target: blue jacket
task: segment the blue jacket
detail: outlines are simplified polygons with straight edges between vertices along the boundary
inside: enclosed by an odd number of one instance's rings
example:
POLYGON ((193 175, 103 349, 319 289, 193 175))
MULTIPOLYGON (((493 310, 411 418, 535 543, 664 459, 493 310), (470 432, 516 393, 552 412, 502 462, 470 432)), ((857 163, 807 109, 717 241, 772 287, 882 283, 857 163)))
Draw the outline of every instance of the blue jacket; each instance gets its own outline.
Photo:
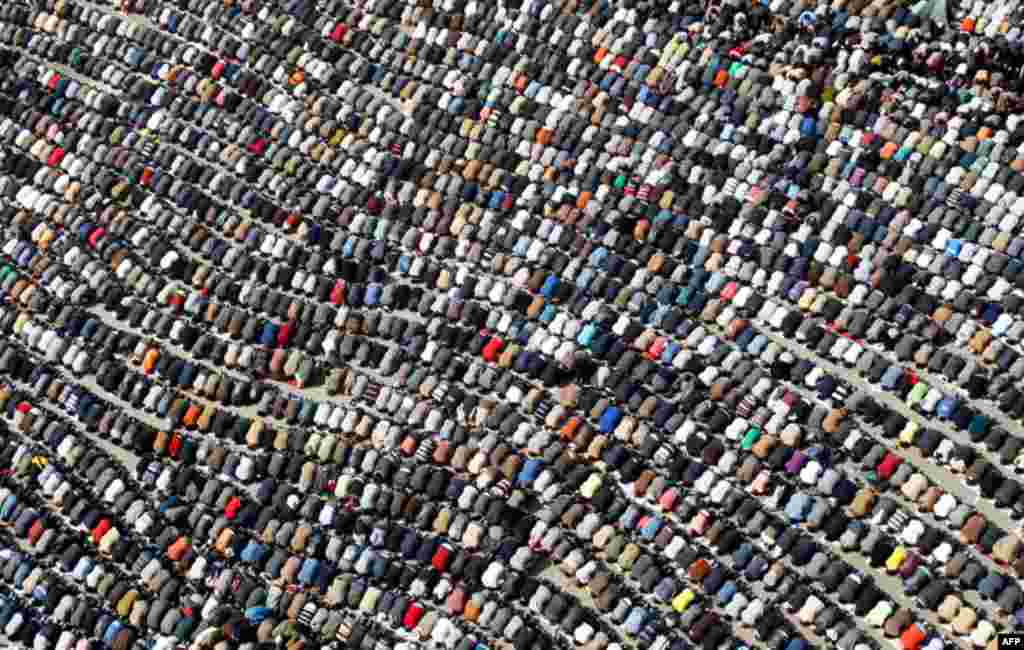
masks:
POLYGON ((599 332, 598 326, 594 323, 591 322, 584 326, 577 337, 577 343, 585 347, 589 347, 599 332))
POLYGON ((298 581, 304 585, 311 585, 316 582, 320 568, 320 563, 318 559, 314 558, 307 558, 303 563, 298 576, 298 581))
POLYGON ((29 530, 39 516, 37 511, 31 508, 27 508, 22 511, 15 522, 15 532, 18 538, 25 538, 27 535, 29 530))
POLYGON ((943 418, 951 418, 959 406, 958 401, 953 397, 949 396, 943 398, 939 403, 937 409, 938 415, 943 418))
POLYGON ((196 366, 190 362, 185 362, 182 366, 176 378, 176 383, 179 385, 189 385, 193 383, 196 375, 196 366))
POLYGON ((655 516, 651 516, 640 532, 642 538, 649 541, 654 539, 662 526, 663 522, 660 517, 655 516))
POLYGON ((620 517, 619 524, 622 529, 628 531, 635 528, 641 516, 640 511, 635 506, 631 505, 627 509, 620 517))
POLYGON ((0 628, 5 627, 19 609, 17 601, 12 597, 7 597, 0 601, 0 628))
POLYGON ((753 556, 753 547, 748 543, 743 543, 733 554, 733 564, 736 569, 741 570, 747 566, 753 556))
POLYGON ((712 594, 719 590, 725 581, 726 577, 725 572, 721 564, 715 564, 712 568, 710 573, 704 578, 702 586, 705 592, 705 593, 712 594))
POLYGON ((812 503, 810 497, 802 493, 797 493, 790 499, 785 508, 785 513, 791 522, 802 522, 809 511, 812 503))
POLYGON ((660 401, 656 409, 654 416, 654 424, 659 429, 663 429, 667 423, 675 414, 675 407, 672 403, 664 401, 660 401))
POLYGON ((350 236, 343 244, 342 252, 342 256, 346 258, 350 258, 354 256, 355 249, 358 242, 358 238, 354 236, 350 236))
POLYGON ((1006 581, 1003 575, 998 573, 992 572, 982 579, 978 585, 977 590, 981 595, 990 600, 994 599, 999 596, 1005 587, 1006 581))
POLYGON ((402 536, 402 542, 399 548, 402 553, 402 559, 406 560, 410 560, 416 557, 416 549, 419 547, 420 543, 419 537, 416 536, 416 531, 408 530, 402 536))
POLYGON ((673 284, 665 284, 658 292, 656 295, 657 302, 664 305, 673 305, 679 292, 679 287, 673 284))
POLYGON ((738 589, 736 583, 730 580, 723 584, 718 591, 716 595, 719 601, 725 604, 729 603, 737 593, 738 589))
POLYGON ((676 588, 675 582, 671 576, 666 576, 659 582, 654 591, 657 598, 662 602, 667 602, 672 599, 674 593, 676 588))
POLYGON ((259 624, 272 614, 273 612, 272 608, 262 607, 252 607, 245 610, 245 618, 254 624, 259 624))
POLYGON ((529 350, 524 350, 518 354, 514 362, 514 368, 517 372, 524 373, 528 370, 530 363, 531 356, 529 350))
POLYGON ((266 546, 253 540, 246 545, 241 554, 242 561, 254 564, 261 564, 266 552, 266 546))
POLYGON ((83 556, 78 562, 71 573, 76 580, 82 581, 89 575, 94 567, 93 559, 87 556, 83 556))
POLYGON ((27 559, 23 559, 16 570, 13 583, 16 588, 20 588, 21 586, 31 573, 34 567, 31 561, 27 559))
POLYGON ((751 560, 746 568, 745 575, 746 579, 752 582, 761 580, 770 568, 767 560, 762 556, 754 556, 751 560))
POLYGON ((374 577, 379 579, 384 577, 387 573, 388 565, 388 561, 386 557, 377 554, 374 558, 370 568, 371 573, 374 577))
POLYGON ((542 471, 544 466, 543 460, 538 458, 528 458, 524 464, 517 478, 517 485, 521 486, 530 484, 535 481, 542 471))
POLYGON ((427 539, 420 544, 415 555, 417 561, 421 564, 429 564, 435 552, 438 543, 436 539, 427 539))
POLYGON ((84 322, 80 333, 84 338, 91 339, 95 336, 99 326, 99 322, 93 318, 89 318, 84 322))
POLYGON ((897 365, 893 365, 886 370, 880 381, 881 386, 885 389, 891 390, 895 388, 900 380, 903 376, 904 372, 901 366, 897 365))
POLYGON ((103 637, 103 642, 107 647, 111 647, 117 635, 124 626, 120 621, 114 619, 107 627, 103 637))
POLYGON ((382 291, 382 287, 376 284, 372 284, 367 287, 364 303, 369 306, 376 306, 379 302, 382 291))
POLYGON ((272 347, 276 346, 278 331, 279 329, 276 323, 268 320, 264 325, 260 340, 260 344, 267 347, 272 347))
POLYGON ((616 406, 611 406, 604 410, 599 422, 599 427, 602 434, 607 434, 613 432, 622 419, 623 415, 622 410, 616 406))
POLYGON ((594 271, 589 267, 585 267, 575 280, 576 286, 583 290, 589 289, 594 277, 594 271))
POLYGON ((556 308, 551 304, 546 304, 544 309, 538 319, 543 323, 548 324, 554 321, 558 313, 556 308))
POLYGON ((806 641, 802 638, 795 638, 790 640, 786 646, 785 650, 806 650, 808 646, 806 641))
POLYGON ((0 507, 0 520, 9 521, 13 515, 16 509, 18 502, 17 494, 12 493, 9 494, 0 507))
POLYGON ((624 625, 627 633, 635 636, 645 624, 649 617, 649 613, 647 609, 642 607, 634 607, 630 612, 624 625))
MULTIPOLYGON (((751 327, 746 327, 736 339, 736 346, 742 351, 747 351, 748 346, 759 336, 756 330, 751 327)), ((767 339, 764 339, 766 344, 767 339)), ((753 351, 751 354, 755 354, 753 351)))

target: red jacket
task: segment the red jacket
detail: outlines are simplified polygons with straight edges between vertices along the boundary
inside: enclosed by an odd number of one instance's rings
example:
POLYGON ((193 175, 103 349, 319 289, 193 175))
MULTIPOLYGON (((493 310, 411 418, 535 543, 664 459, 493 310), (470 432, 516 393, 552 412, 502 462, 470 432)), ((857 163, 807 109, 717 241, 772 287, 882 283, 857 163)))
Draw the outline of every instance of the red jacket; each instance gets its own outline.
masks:
POLYGON ((495 362, 500 354, 503 347, 503 341, 497 337, 493 337, 482 350, 482 355, 485 360, 489 362, 495 362))
POLYGON ((92 531, 92 536, 94 544, 98 544, 104 535, 109 531, 112 526, 111 520, 103 518, 92 531))
POLYGON ((416 628, 424 613, 423 607, 417 603, 412 603, 406 611, 403 620, 403 626, 410 631, 416 628))
POLYGON ((734 299, 738 291, 738 286, 736 282, 728 282, 722 290, 720 294, 721 298, 731 301, 733 299, 734 299))
POLYGON ((647 357, 652 360, 659 360, 667 347, 669 338, 662 336, 656 338, 652 345, 648 348, 647 357))
POLYGON ((900 636, 900 640, 903 650, 917 650, 925 640, 926 636, 921 627, 917 624, 913 624, 904 631, 900 636))
POLYGON ((287 322, 279 329, 277 337, 277 343, 279 347, 287 347, 291 338, 292 330, 292 322, 287 322))
POLYGON ((55 167, 59 166, 65 155, 65 150, 60 147, 56 147, 51 154, 48 159, 48 165, 51 167, 55 167))
POLYGON ((346 286, 344 281, 339 279, 336 282, 330 296, 331 302, 336 305, 341 305, 345 303, 345 288, 346 286))
POLYGON ((35 546, 45 531, 46 529, 45 523, 43 517, 38 517, 29 530, 27 540, 31 546, 35 546))
POLYGON ((175 433, 168 446, 167 454, 171 457, 177 459, 183 444, 183 439, 180 433, 175 433))
POLYGON ((450 549, 443 545, 440 545, 436 551, 431 561, 432 566, 438 571, 442 572, 446 571, 450 556, 450 549))
POLYGON ((93 248, 97 247, 100 240, 104 237, 106 233, 105 229, 101 227, 102 228, 96 228, 90 236, 88 242, 93 248))
POLYGON ((462 613, 465 608, 468 597, 465 588, 460 585, 453 590, 448 597, 446 603, 446 609, 449 615, 458 615, 462 613))
POLYGON ((375 215, 379 215, 382 211, 384 206, 382 202, 379 198, 375 196, 370 196, 367 202, 367 210, 370 214, 375 215))
POLYGON ((170 295, 167 302, 168 305, 180 308, 184 306, 185 300, 184 296, 179 293, 175 292, 170 295))
POLYGON ((232 497, 225 508, 225 515, 229 520, 233 520, 236 517, 242 506, 241 500, 237 497, 232 497))
POLYGON ((663 493, 659 498, 659 505, 661 506, 662 510, 668 512, 674 510, 674 509, 678 502, 679 496, 679 491, 675 488, 670 488, 663 493))
POLYGON ((176 562, 180 561, 191 549, 189 538, 183 536, 180 537, 168 547, 166 555, 171 561, 176 562))
POLYGON ((884 480, 888 480, 900 466, 903 461, 902 457, 896 455, 890 452, 888 452, 885 457, 876 469, 880 479, 884 480))

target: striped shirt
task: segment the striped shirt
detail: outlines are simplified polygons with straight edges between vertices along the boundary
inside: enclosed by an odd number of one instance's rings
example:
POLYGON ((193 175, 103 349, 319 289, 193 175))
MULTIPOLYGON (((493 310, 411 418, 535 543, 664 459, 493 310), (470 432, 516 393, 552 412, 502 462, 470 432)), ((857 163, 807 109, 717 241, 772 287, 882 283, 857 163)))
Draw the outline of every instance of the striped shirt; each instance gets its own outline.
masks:
POLYGON ((298 617, 298 622, 300 626, 308 628, 316 614, 318 609, 316 604, 312 602, 307 602, 300 611, 298 617))
POLYGON ((415 455, 416 462, 425 463, 431 462, 432 457, 435 446, 435 441, 431 438, 425 438, 418 446, 415 455))

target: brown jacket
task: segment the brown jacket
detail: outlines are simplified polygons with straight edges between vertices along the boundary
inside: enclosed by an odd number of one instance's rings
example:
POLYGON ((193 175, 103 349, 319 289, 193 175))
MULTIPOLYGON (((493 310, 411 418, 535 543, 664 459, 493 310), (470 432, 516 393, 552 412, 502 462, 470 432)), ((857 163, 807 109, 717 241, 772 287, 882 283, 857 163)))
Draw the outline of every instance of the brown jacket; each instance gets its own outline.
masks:
POLYGON ((873 489, 867 488, 863 488, 858 492, 850 506, 851 513, 857 518, 864 517, 870 514, 873 509, 877 494, 873 489))
POLYGON ((970 607, 961 607, 951 622, 952 629, 956 634, 961 636, 969 634, 974 628, 978 620, 978 616, 975 610, 970 607))
POLYGON ((474 451, 468 445, 461 445, 454 450, 455 451, 451 458, 450 464, 456 471, 464 471, 468 465, 474 451))
POLYGON ((711 566, 706 559, 701 558, 693 562, 687 570, 688 575, 691 581, 702 581, 711 572, 711 566))
POLYGON ((752 449, 753 454, 760 459, 764 459, 768 457, 776 445, 778 441, 776 437, 769 434, 763 434, 752 449))
POLYGON ((111 646, 112 650, 130 650, 134 641, 134 636, 132 630, 127 627, 120 629, 111 646))
POLYGON ((462 614, 466 620, 473 623, 476 623, 480 616, 482 608, 481 598, 476 594, 475 597, 468 600, 462 614))
POLYGON ((722 532, 724 532, 726 524, 722 521, 716 521, 706 532, 704 536, 708 544, 715 545, 722 532))
POLYGON ((215 545, 215 550, 222 555, 227 555, 227 553, 233 540, 235 534, 232 529, 225 527, 220 533, 217 538, 215 545))
POLYGON ((837 433, 841 426, 843 420, 849 412, 846 408, 837 408, 832 410, 822 423, 822 428, 828 433, 837 433))
POLYGON ((513 480, 521 468, 522 462, 520 456, 511 453, 501 464, 501 470, 507 480, 513 480))
POLYGON ((595 436, 588 446, 586 454, 587 458, 594 460, 600 459, 601 455, 608 443, 607 437, 603 435, 595 436))
POLYGON ((913 621, 913 614, 907 609, 900 609, 893 614, 884 624, 884 632, 889 638, 894 638, 900 635, 913 621))
POLYGON ((919 508, 925 512, 932 512, 937 502, 945 492, 942 489, 936 486, 930 486, 918 497, 917 502, 919 508))
POLYGON ((299 613, 300 613, 307 600, 307 592, 303 591, 299 591, 293 598, 288 608, 287 613, 288 619, 292 621, 297 621, 299 613))
POLYGON ((749 456, 741 463, 737 469, 736 475, 739 480, 745 483, 750 483, 758 473, 760 470, 761 464, 756 457, 749 456))
POLYGON ((984 516, 979 513, 976 513, 968 519, 962 528, 959 536, 961 543, 973 545, 979 540, 986 526, 987 522, 984 516))
POLYGON ((948 594, 940 605, 937 611, 940 620, 947 622, 951 621, 956 615, 962 606, 962 601, 954 594, 948 594))
POLYGON ((606 573, 599 573, 590 580, 587 586, 591 594, 596 597, 602 594, 608 588, 610 581, 610 575, 606 573))
POLYGON ((163 454, 167 447, 167 444, 170 438, 170 434, 167 432, 162 430, 157 432, 153 445, 153 451, 159 455, 163 454))
POLYGON ((1021 543, 1021 538, 1016 533, 1010 533, 997 541, 992 550, 992 557, 1001 564, 1009 564, 1015 561, 1020 553, 1021 543))
POLYGON ((296 553, 301 553, 305 551, 309 539, 312 535, 313 529, 307 522, 298 527, 293 535, 290 545, 290 550, 296 553))
POLYGON ((981 329, 976 332, 971 338, 968 343, 968 346, 975 355, 980 355, 984 352, 992 338, 991 330, 981 329))

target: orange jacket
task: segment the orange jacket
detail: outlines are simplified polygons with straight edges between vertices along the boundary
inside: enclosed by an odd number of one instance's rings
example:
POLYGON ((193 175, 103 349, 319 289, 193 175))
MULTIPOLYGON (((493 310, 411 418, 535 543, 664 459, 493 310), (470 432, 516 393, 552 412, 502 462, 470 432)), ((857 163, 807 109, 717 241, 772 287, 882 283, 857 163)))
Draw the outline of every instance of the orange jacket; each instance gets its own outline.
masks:
POLYGON ((155 348, 148 350, 144 358, 143 365, 143 370, 146 374, 150 374, 154 370, 155 366, 159 359, 160 353, 158 349, 155 348))

